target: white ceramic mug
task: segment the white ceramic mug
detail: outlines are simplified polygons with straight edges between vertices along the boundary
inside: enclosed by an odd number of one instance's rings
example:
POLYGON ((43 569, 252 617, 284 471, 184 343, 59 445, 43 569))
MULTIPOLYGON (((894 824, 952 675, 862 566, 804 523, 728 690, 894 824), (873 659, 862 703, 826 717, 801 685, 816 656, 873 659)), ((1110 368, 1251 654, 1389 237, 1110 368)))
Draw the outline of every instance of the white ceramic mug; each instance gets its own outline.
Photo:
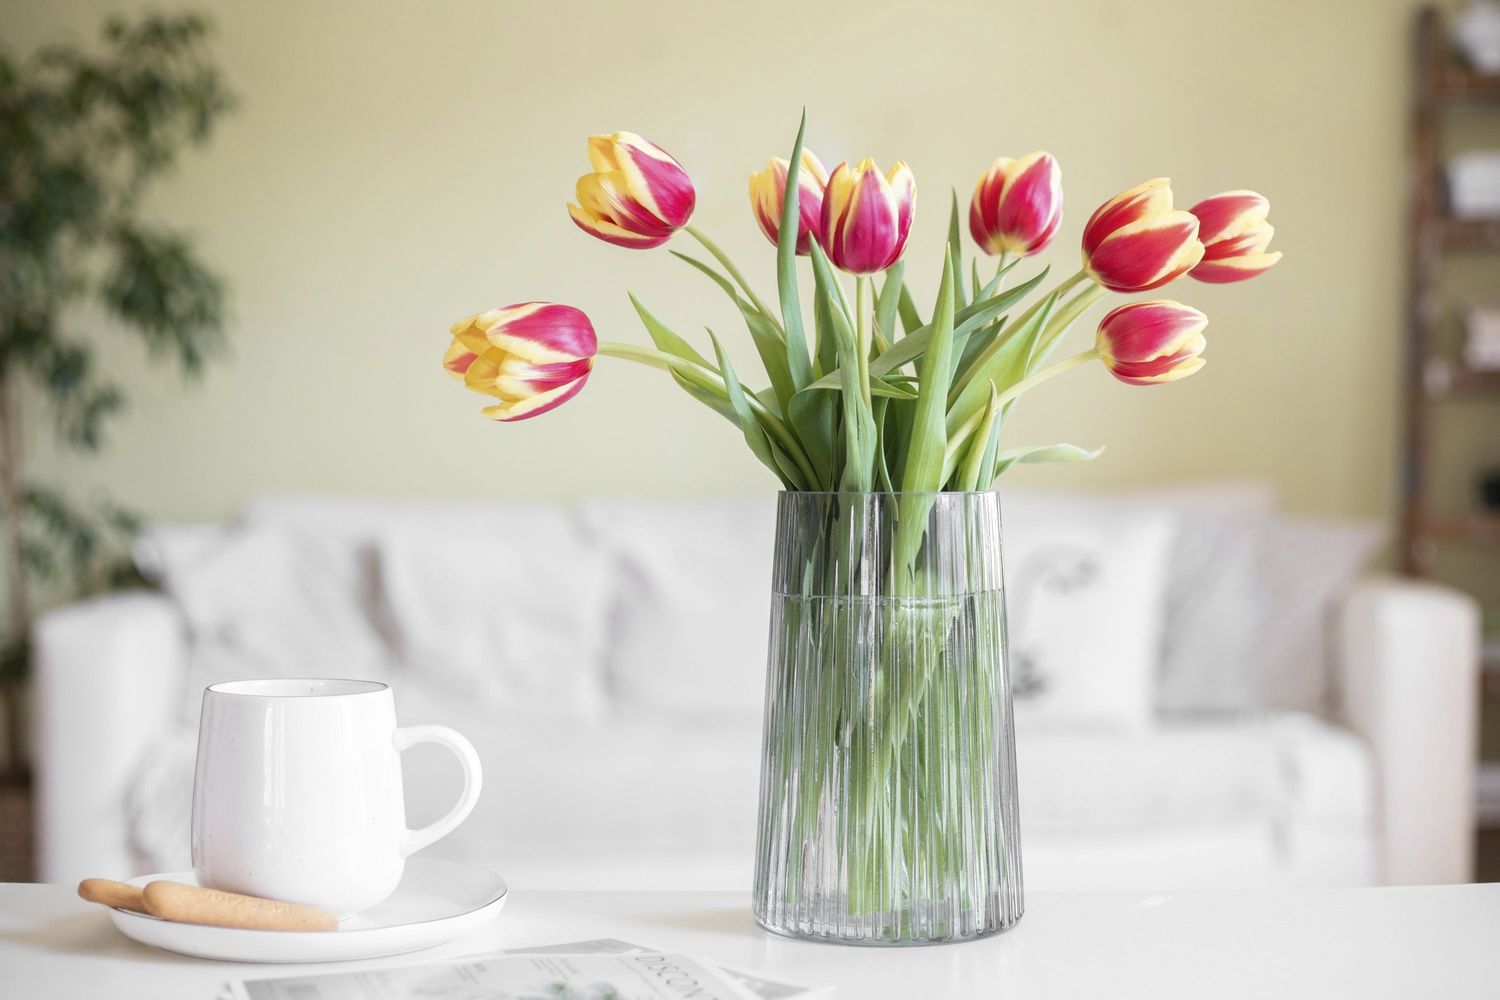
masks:
POLYGON ((386 684, 357 679, 234 680, 205 689, 198 744, 192 819, 192 858, 199 883, 212 888, 323 906, 341 919, 380 903, 397 888, 407 856, 448 834, 469 816, 481 792, 481 764, 471 744, 451 728, 429 725, 397 728, 392 693, 386 684), (436 742, 455 752, 464 770, 464 787, 458 803, 440 820, 419 830, 406 829, 399 751, 420 742, 436 742))

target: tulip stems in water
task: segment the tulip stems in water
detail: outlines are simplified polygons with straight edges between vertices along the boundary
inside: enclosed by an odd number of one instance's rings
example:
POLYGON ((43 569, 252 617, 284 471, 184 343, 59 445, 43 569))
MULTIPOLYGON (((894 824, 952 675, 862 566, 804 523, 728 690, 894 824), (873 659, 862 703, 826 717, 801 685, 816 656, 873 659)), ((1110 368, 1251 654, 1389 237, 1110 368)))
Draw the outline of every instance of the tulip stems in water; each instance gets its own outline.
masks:
POLYGON ((769 309, 755 292, 743 274, 722 249, 695 226, 689 224, 683 229, 696 239, 710 255, 714 257, 725 269, 733 280, 744 292, 752 304, 758 311, 775 325, 778 331, 782 329, 780 317, 769 309))

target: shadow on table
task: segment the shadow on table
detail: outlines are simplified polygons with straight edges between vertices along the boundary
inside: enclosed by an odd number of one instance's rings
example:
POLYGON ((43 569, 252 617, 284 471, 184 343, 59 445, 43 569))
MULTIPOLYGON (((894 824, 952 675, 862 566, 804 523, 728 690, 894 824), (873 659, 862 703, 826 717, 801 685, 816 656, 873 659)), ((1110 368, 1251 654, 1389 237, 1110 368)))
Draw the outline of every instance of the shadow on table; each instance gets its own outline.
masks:
POLYGON ((737 906, 684 910, 679 912, 653 914, 644 918, 642 922, 665 927, 731 935, 739 935, 760 930, 748 906, 737 906))
POLYGON ((91 956, 107 955, 112 958, 148 961, 154 963, 189 962, 193 960, 161 951, 124 937, 103 913, 82 913, 56 918, 42 925, 21 930, 0 931, 0 941, 11 942, 41 951, 62 955, 91 956))

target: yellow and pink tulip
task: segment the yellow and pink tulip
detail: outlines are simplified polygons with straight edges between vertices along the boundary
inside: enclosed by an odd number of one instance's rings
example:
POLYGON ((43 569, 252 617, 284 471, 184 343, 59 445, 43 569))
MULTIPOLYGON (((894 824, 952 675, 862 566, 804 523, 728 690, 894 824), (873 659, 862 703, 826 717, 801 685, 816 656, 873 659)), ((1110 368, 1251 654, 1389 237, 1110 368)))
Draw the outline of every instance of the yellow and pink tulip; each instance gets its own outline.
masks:
POLYGON ((1111 198, 1096 210, 1085 226, 1082 243, 1084 269, 1095 282, 1113 291, 1127 293, 1151 290, 1169 282, 1197 266, 1205 254, 1199 238, 1199 220, 1190 212, 1173 209, 1173 196, 1168 178, 1156 178, 1111 198))
POLYGON ((858 275, 867 275, 887 269, 900 258, 904 250, 914 215, 915 179, 905 163, 897 162, 887 175, 883 175, 872 159, 866 158, 853 168, 842 162, 829 177, 824 194, 821 225, 821 244, 831 262, 840 269, 858 275))
POLYGON ((1103 316, 1097 331, 1096 350, 1099 357, 1115 377, 1130 384, 1147 385, 1179 380, 1199 370, 1206 363, 1200 356, 1206 345, 1203 333, 1208 318, 1196 309, 1171 300, 1152 300, 1127 303, 1103 316))
POLYGON ((1268 222, 1269 201, 1255 191, 1242 190, 1223 193, 1200 202, 1190 210, 1199 221, 1199 238, 1205 249, 1201 262, 1189 272, 1192 277, 1210 283, 1226 283, 1245 280, 1263 273, 1281 259, 1281 252, 1266 252, 1275 230, 1268 222))
MULTIPOLYGON (((822 213, 825 189, 828 182, 828 176, 822 164, 812 152, 803 150, 798 172, 799 223, 796 250, 798 255, 810 253, 810 241, 821 241, 822 213)), ((774 246, 778 243, 789 165, 785 158, 772 158, 764 170, 752 173, 750 180, 750 195, 752 210, 762 231, 774 246)))
POLYGON ((631 132, 618 132, 611 135, 597 135, 588 139, 588 155, 594 171, 579 178, 576 187, 577 204, 568 204, 570 216, 579 227, 607 243, 645 250, 662 244, 689 221, 695 206, 695 189, 689 176, 675 158, 654 144, 631 132))
POLYGON ((1016 159, 1000 158, 980 177, 972 196, 969 217, 970 232, 976 243, 987 254, 1031 255, 1044 249, 1055 235, 1061 220, 1063 200, 1060 170, 1054 157, 1045 152, 1034 152, 1016 159))
POLYGON ((444 368, 469 389, 496 398, 499 402, 483 409, 483 415, 506 423, 540 415, 568 401, 582 389, 593 367, 598 348, 596 334, 586 314, 572 306, 543 302, 527 302, 499 308, 463 319, 450 328, 454 338, 444 358, 444 368))

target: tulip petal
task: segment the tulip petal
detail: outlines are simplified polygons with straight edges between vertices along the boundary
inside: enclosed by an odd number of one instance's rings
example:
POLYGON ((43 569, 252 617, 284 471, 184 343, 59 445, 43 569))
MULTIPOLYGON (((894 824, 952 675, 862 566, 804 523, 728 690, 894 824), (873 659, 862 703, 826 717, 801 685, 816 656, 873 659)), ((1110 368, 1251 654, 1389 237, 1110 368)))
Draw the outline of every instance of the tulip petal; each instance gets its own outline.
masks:
POLYGON ((484 408, 481 413, 486 417, 503 422, 513 422, 541 415, 565 403, 579 392, 587 381, 587 374, 573 381, 530 398, 514 401, 504 401, 498 404, 484 408))
POLYGON ((466 372, 478 356, 460 340, 455 338, 444 355, 443 366, 454 378, 463 381, 466 372))
POLYGON ((995 209, 994 231, 999 234, 1002 249, 1013 253, 1030 254, 1043 249, 1055 233, 1060 223, 1062 204, 1062 191, 1060 174, 1052 157, 1045 153, 1031 153, 1008 166, 1006 181, 995 209))
POLYGON ((1168 283, 1196 266, 1204 256, 1204 246, 1196 239, 1198 220, 1186 211, 1172 211, 1129 224, 1105 237, 1084 260, 1092 279, 1110 290, 1122 292, 1146 291, 1168 283))
POLYGON ((695 190, 688 175, 675 158, 654 144, 632 133, 618 133, 614 154, 631 196, 664 225, 674 230, 686 224, 695 208, 695 190))
POLYGON ((591 323, 583 312, 573 307, 556 303, 530 302, 502 308, 500 321, 488 328, 486 334, 489 343, 533 364, 550 364, 592 358, 597 352, 597 338, 591 323))
POLYGON ((1091 256, 1107 236, 1124 227, 1140 220, 1171 211, 1173 202, 1169 178, 1155 178, 1110 199, 1098 208, 1085 225, 1083 240, 1083 251, 1086 256, 1091 256))
POLYGON ((1230 283, 1249 279, 1263 273, 1279 261, 1283 255, 1279 252, 1251 254, 1217 260, 1205 260, 1192 269, 1190 273, 1193 278, 1209 283, 1230 283))
POLYGON ((1269 201, 1257 192, 1247 190, 1227 192, 1200 202, 1190 210, 1200 221, 1199 239, 1206 244, 1212 244, 1233 237, 1264 222, 1269 214, 1269 201))
POLYGON ((643 236, 625 229, 609 221, 591 215, 576 205, 569 203, 568 210, 571 218, 581 229, 610 244, 637 249, 650 249, 661 245, 670 239, 671 234, 643 236))

